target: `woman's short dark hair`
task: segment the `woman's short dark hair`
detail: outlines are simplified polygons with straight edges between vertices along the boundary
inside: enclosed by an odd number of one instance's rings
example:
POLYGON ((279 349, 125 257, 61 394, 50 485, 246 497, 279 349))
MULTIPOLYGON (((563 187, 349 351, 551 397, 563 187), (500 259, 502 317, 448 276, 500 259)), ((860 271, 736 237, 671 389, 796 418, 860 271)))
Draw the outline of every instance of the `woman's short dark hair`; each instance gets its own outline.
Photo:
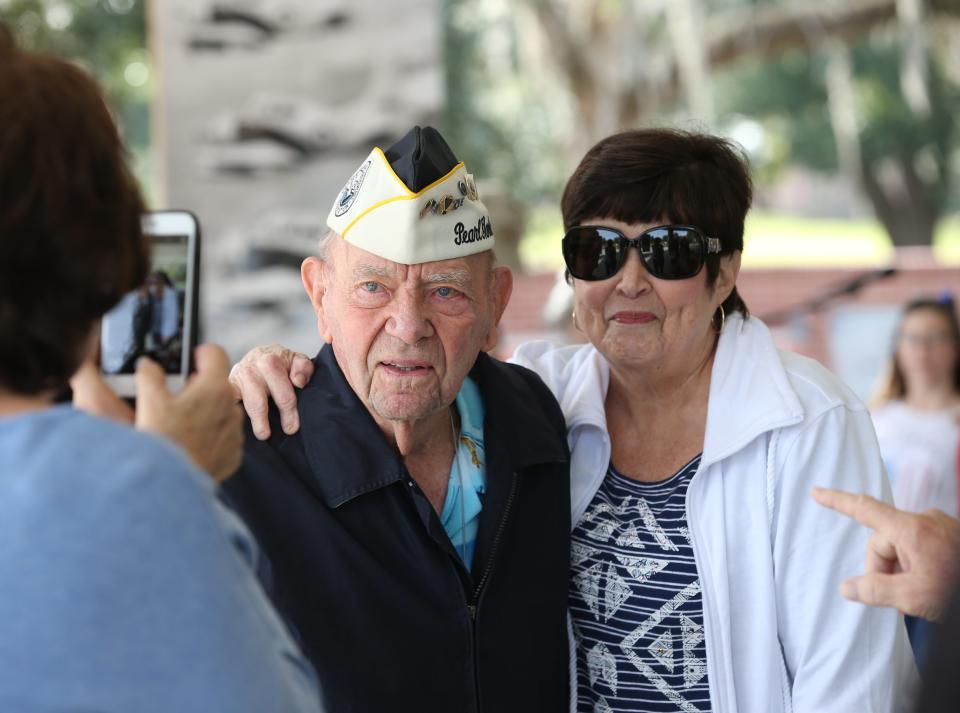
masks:
MULTIPOLYGON (((601 140, 588 151, 566 184, 561 204, 565 231, 593 219, 612 219, 628 223, 669 223, 692 225, 721 241, 721 255, 709 255, 706 262, 708 284, 712 285, 719 273, 720 256, 743 249, 744 220, 752 202, 752 185, 747 160, 741 149, 731 141, 712 135, 664 128, 623 131, 601 140)), ((737 312, 748 315, 747 307, 735 288, 722 305, 726 314, 737 312)))
POLYGON ((124 148, 98 85, 85 71, 65 61, 19 50, 8 30, 0 24, 0 389, 28 395, 61 390, 79 366, 97 319, 146 278, 149 257, 141 228, 143 201, 137 185, 126 164, 124 148))

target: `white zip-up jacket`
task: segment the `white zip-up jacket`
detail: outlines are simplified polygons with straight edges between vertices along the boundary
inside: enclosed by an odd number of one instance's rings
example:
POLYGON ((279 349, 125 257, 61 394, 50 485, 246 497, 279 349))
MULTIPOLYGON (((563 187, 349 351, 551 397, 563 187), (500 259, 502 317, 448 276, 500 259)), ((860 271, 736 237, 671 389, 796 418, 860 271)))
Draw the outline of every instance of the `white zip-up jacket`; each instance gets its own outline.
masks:
MULTIPOLYGON (((816 361, 777 349, 766 326, 756 318, 727 317, 712 369, 702 462, 686 493, 686 515, 701 581, 710 696, 714 713, 888 713, 907 709, 918 678, 899 613, 849 602, 840 595, 840 581, 861 572, 869 531, 849 519, 817 505, 809 494, 814 485, 867 493, 888 502, 891 495, 869 413, 852 392, 816 361)), ((537 372, 556 396, 566 417, 571 455, 572 527, 578 523, 605 477, 612 452, 603 408, 609 382, 609 365, 592 344, 559 348, 542 341, 520 346, 512 360, 537 372)), ((575 642, 571 643, 571 672, 576 667, 575 642)), ((574 673, 571 709, 577 708, 574 673)))

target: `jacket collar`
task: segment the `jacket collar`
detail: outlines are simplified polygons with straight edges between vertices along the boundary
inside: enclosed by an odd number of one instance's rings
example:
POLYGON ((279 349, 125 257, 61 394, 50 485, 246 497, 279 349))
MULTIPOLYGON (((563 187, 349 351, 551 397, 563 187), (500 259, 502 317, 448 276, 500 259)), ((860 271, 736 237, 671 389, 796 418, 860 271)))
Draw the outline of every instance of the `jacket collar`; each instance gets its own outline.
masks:
POLYGON ((315 368, 313 377, 299 395, 298 404, 301 426, 298 436, 303 445, 310 468, 310 477, 329 507, 337 507, 358 496, 403 479, 405 470, 397 453, 392 449, 366 408, 351 388, 337 362, 332 347, 324 346, 313 360, 315 368))
POLYGON ((587 346, 582 359, 577 361, 577 367, 569 373, 561 390, 560 403, 569 431, 584 426, 591 426, 606 431, 606 421, 604 404, 610 381, 610 370, 608 362, 595 347, 587 346))
POLYGON ((520 367, 499 361, 481 352, 470 374, 479 386, 485 406, 484 433, 487 453, 491 451, 491 443, 497 448, 503 447, 509 456, 512 468, 516 470, 544 463, 566 462, 568 459, 565 434, 560 413, 553 422, 546 413, 544 401, 553 402, 553 397, 538 376, 520 367), (536 380, 539 390, 530 385, 530 380, 536 380))
MULTIPOLYGON (((711 374, 706 431, 701 468, 720 460, 735 452, 763 433, 802 421, 803 409, 786 373, 768 328, 758 318, 745 319, 737 313, 727 318, 719 340, 711 374)), ((609 383, 609 366, 604 357, 593 347, 589 347, 575 368, 570 372, 562 390, 560 403, 571 431, 583 427, 591 427, 606 432, 604 403, 609 383)))
POLYGON ((800 422, 805 415, 800 400, 791 384, 769 330, 759 319, 735 314, 727 318, 719 340, 712 370, 702 467, 735 453, 761 434, 800 422))
MULTIPOLYGON (((310 468, 310 478, 328 506, 335 508, 354 498, 405 479, 407 475, 402 460, 389 444, 365 406, 351 388, 337 362, 332 347, 324 346, 313 360, 315 369, 312 379, 299 395, 298 406, 301 422, 300 437, 310 468)), ((540 399, 514 368, 481 353, 470 373, 479 386, 485 407, 484 436, 487 450, 503 448, 514 471, 538 463, 567 461, 563 436, 540 409, 540 399)))

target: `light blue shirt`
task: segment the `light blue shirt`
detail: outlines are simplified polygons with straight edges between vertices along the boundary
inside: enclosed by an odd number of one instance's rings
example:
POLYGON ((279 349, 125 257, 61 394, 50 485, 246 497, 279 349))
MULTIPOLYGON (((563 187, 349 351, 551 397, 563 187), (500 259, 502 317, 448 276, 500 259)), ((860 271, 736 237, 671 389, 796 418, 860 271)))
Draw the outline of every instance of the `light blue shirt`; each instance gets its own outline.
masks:
POLYGON ((484 408, 479 388, 473 380, 467 376, 455 400, 460 418, 460 433, 457 452, 452 465, 441 520, 443 526, 451 542, 468 569, 472 566, 486 480, 485 458, 483 434, 484 408))
POLYGON ((103 713, 317 712, 321 711, 313 673, 266 599, 253 573, 256 548, 246 527, 216 501, 214 485, 174 447, 154 437, 61 406, 0 420, 0 710, 21 713, 88 711, 103 713))
POLYGON ((142 301, 136 290, 126 294, 104 317, 101 323, 100 349, 102 368, 108 373, 117 373, 123 365, 126 357, 130 352, 134 340, 133 327, 134 317, 142 301))

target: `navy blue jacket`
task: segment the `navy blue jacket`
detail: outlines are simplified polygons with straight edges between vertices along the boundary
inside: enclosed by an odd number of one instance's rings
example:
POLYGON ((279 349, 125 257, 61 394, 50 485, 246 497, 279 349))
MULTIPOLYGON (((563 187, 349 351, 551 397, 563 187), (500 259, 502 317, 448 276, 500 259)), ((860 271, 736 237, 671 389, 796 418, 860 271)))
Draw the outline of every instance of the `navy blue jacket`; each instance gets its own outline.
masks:
POLYGON ((315 375, 299 395, 300 432, 290 437, 282 433, 276 411, 271 412, 272 438, 259 443, 248 429, 245 457, 240 471, 225 484, 227 498, 252 529, 271 564, 271 593, 276 605, 293 626, 320 679, 327 709, 333 713, 400 711, 423 713, 558 713, 568 709, 568 652, 566 617, 569 559, 569 471, 564 419, 554 397, 534 372, 480 355, 470 374, 480 388, 486 412, 484 425, 487 483, 472 572, 464 567, 431 506, 344 377, 329 346, 315 357, 315 375))

